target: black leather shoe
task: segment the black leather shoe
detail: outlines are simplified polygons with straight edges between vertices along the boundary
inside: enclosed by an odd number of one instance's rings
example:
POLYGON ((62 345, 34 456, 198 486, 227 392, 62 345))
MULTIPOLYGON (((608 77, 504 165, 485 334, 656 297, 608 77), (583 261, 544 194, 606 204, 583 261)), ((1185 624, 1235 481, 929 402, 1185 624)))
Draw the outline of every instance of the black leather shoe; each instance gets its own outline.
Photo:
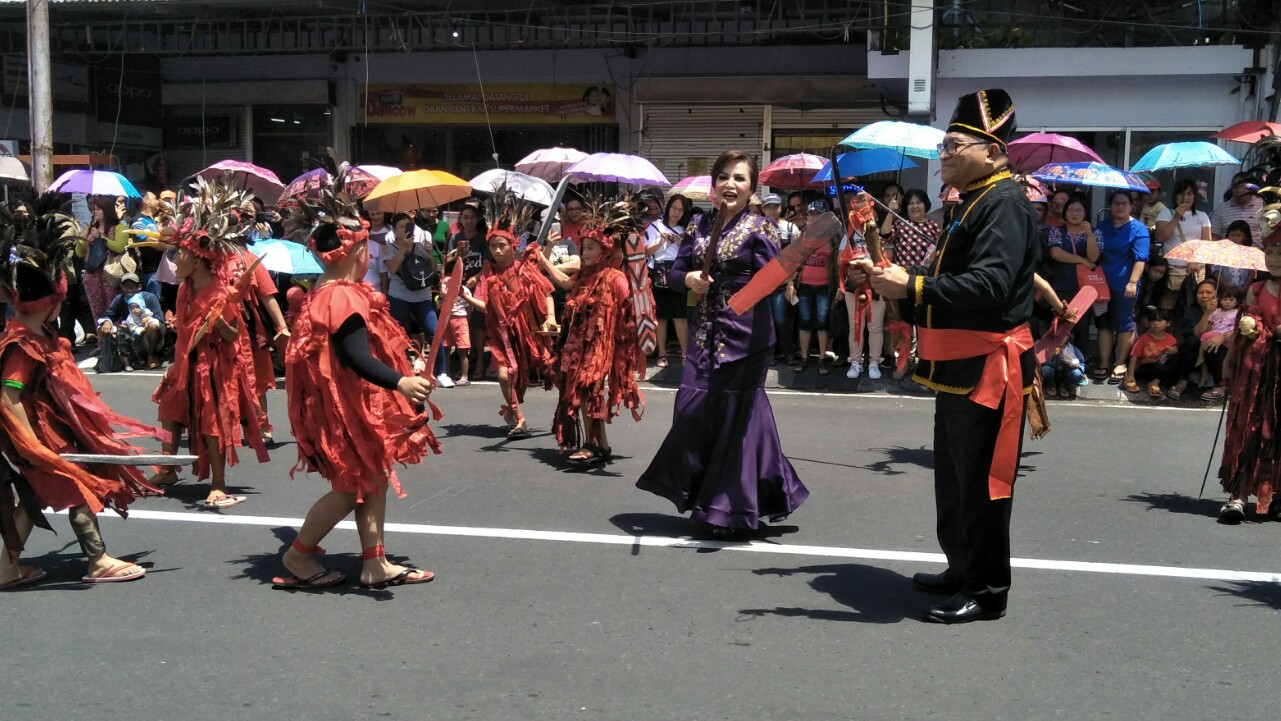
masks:
POLYGON ((986 607, 973 597, 963 593, 958 593, 942 604, 927 609, 925 613, 925 620, 930 622, 946 624, 958 624, 981 620, 995 620, 1004 616, 1006 612, 1006 605, 1004 599, 993 601, 986 607))
POLYGON ((945 573, 934 574, 924 573, 918 573, 913 576, 913 583, 920 589, 926 592, 947 595, 955 594, 961 590, 962 583, 945 573))

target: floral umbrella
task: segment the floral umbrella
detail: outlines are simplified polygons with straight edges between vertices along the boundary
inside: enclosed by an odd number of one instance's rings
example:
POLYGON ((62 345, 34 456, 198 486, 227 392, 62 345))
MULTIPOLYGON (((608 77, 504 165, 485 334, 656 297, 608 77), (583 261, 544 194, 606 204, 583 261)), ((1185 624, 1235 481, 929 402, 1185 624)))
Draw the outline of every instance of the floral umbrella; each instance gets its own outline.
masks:
POLYGON ((1126 189, 1147 193, 1148 189, 1146 183, 1136 174, 1119 170, 1102 163, 1088 162, 1090 163, 1059 163, 1049 164, 1032 173, 1031 177, 1049 183, 1126 189))
POLYGON ((248 191, 268 205, 275 205, 285 187, 276 174, 270 170, 247 162, 232 160, 222 160, 198 172, 198 177, 210 180, 229 175, 239 189, 248 191))
POLYGON ((760 184, 783 190, 798 190, 810 187, 812 179, 816 172, 823 168, 827 161, 820 156, 804 153, 797 153, 783 156, 771 162, 760 172, 759 179, 760 184))
POLYGON ((378 165, 359 165, 350 168, 346 185, 347 189, 357 198, 362 199, 374 190, 383 180, 399 175, 404 171, 394 167, 378 165))
POLYGON ((1248 245, 1239 245, 1227 240, 1190 240, 1182 243, 1168 252, 1164 257, 1174 265, 1183 265, 1189 263, 1195 263, 1259 271, 1267 271, 1264 259, 1264 254, 1261 249, 1248 245))
POLYGON ((301 175, 292 180, 280 195, 276 204, 282 206, 293 204, 307 197, 318 197, 321 189, 329 185, 331 181, 331 175, 323 168, 316 168, 301 175))
POLYGON ((679 194, 684 196, 695 202, 708 202, 711 196, 712 186, 710 174, 702 176, 689 176, 680 180, 667 191, 667 197, 679 194))
POLYGON ((573 148, 554 147, 537 150, 517 162, 514 167, 516 171, 537 177, 550 183, 557 183, 564 177, 566 169, 587 157, 588 154, 573 148))

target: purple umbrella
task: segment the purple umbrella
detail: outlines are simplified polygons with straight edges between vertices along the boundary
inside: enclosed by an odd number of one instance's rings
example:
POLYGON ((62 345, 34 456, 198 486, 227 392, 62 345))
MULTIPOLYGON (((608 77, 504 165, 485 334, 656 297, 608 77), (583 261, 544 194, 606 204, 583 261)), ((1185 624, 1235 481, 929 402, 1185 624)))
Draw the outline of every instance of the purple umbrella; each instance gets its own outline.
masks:
POLYGON ((665 175, 646 159, 634 155, 611 153, 597 153, 588 156, 566 169, 565 175, 574 177, 575 181, 592 181, 625 183, 635 185, 671 185, 665 175))
POLYGON ((65 172, 49 186, 49 190, 64 193, 83 193, 87 195, 95 195, 119 197, 123 196, 136 198, 142 196, 128 179, 117 173, 106 171, 78 169, 65 172))
POLYGON ((1037 132, 1010 142, 1008 146, 1008 155, 1011 165, 1019 169, 1039 168, 1051 163, 1104 162, 1094 151, 1074 138, 1053 133, 1045 133, 1037 132))
POLYGON ((222 160, 200 171, 197 175, 202 178, 210 180, 229 175, 238 188, 249 191, 268 205, 274 205, 278 200, 285 187, 276 174, 269 170, 247 162, 232 160, 222 160))
POLYGON ((316 168, 301 175, 292 180, 279 197, 276 204, 283 205, 295 203, 309 197, 319 197, 320 189, 329 185, 331 181, 331 177, 325 168, 316 168))

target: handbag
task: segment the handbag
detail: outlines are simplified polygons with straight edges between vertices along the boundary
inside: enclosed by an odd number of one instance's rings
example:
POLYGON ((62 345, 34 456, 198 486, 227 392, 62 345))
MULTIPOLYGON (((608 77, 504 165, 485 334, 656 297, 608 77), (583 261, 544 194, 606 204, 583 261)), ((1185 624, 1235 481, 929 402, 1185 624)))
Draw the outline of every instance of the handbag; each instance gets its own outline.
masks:
MULTIPOLYGON (((1093 269, 1087 268, 1084 264, 1075 265, 1078 287, 1093 287, 1098 294, 1095 302, 1102 303, 1110 300, 1110 291, 1105 274, 1097 264, 1093 269)), ((1073 254, 1076 250, 1075 239, 1073 239, 1073 254)))
POLYGON ((120 353, 119 340, 115 334, 106 334, 99 340, 97 362, 95 368, 95 373, 113 373, 123 371, 125 364, 120 353))
POLYGON ((129 252, 118 254, 108 253, 106 262, 102 265, 102 271, 109 285, 113 288, 118 288, 124 275, 137 272, 137 262, 129 252))
POLYGON ((668 276, 670 271, 674 264, 675 260, 668 260, 666 261, 655 261, 654 266, 650 269, 651 283, 653 288, 663 290, 669 289, 670 285, 668 276))
POLYGON ((108 254, 105 239, 99 236, 90 239, 84 263, 84 270, 91 272, 96 272, 102 269, 107 260, 108 254))
POLYGON ((430 262, 422 256, 411 250, 405 257, 396 274, 404 284, 407 290, 417 291, 439 284, 439 274, 432 270, 430 262))

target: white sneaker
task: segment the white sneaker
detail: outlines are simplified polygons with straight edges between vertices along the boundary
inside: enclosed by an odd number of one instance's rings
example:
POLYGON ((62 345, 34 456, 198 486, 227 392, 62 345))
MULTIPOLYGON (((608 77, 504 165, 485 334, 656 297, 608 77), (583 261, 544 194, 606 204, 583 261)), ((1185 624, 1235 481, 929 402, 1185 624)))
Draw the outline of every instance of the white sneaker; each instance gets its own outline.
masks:
POLYGON ((868 375, 869 379, 875 380, 879 380, 881 377, 881 372, 878 364, 874 363, 869 363, 868 370, 868 375))
POLYGON ((436 377, 437 386, 443 388, 451 388, 455 386, 455 384, 450 376, 446 373, 442 373, 436 377))
POLYGON ((846 374, 847 379, 858 379, 862 371, 862 365, 858 362, 852 362, 846 374))

